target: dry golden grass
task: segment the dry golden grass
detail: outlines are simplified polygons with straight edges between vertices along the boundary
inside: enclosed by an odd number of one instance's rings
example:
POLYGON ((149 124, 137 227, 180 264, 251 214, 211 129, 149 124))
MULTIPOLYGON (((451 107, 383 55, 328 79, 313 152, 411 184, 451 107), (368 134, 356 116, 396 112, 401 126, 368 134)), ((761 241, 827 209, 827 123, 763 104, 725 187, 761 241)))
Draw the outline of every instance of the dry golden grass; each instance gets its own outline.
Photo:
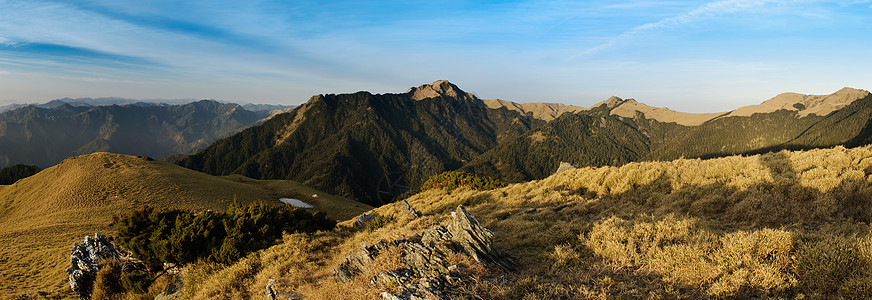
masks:
POLYGON ((341 223, 337 230, 309 235, 287 236, 284 243, 249 256, 246 260, 206 277, 211 285, 194 292, 199 299, 261 294, 269 278, 276 278, 279 292, 294 292, 315 300, 339 297, 376 298, 383 289, 371 286, 363 275, 349 283, 335 282, 331 269, 365 243, 406 237, 437 224, 448 222, 448 213, 461 203, 495 234, 495 244, 520 265, 516 273, 482 269, 469 274, 460 290, 481 299, 702 298, 872 298, 872 146, 852 149, 836 148, 801 152, 781 152, 755 156, 634 163, 619 167, 585 168, 568 171, 538 181, 516 184, 490 191, 457 190, 450 192, 432 189, 409 198, 411 205, 424 213, 424 217, 412 221, 402 213, 399 205, 393 204, 374 209, 377 213, 397 220, 371 232, 350 228, 351 220, 341 223), (241 281, 247 294, 239 294, 234 286, 241 281))
POLYGON ((241 203, 249 203, 257 200, 276 201, 280 197, 293 197, 309 202, 335 219, 348 219, 370 208, 354 201, 320 192, 291 181, 259 181, 237 176, 215 177, 162 162, 149 160, 145 158, 105 153, 99 153, 67 159, 62 163, 9 186, 0 186, 0 246, 0 293, 8 294, 13 293, 20 294, 37 291, 69 291, 65 271, 69 263, 69 252, 75 242, 95 232, 111 234, 113 218, 131 209, 147 205, 163 209, 189 209, 193 210, 222 209, 231 203, 236 195, 241 203), (312 199, 311 194, 319 194, 319 199, 312 199))

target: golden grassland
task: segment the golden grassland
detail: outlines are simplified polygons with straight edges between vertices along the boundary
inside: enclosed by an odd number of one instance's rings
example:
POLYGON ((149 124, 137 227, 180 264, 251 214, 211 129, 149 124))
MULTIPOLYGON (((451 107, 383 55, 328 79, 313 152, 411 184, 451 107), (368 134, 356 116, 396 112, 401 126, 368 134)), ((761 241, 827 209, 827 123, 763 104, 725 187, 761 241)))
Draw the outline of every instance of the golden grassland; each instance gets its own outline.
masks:
MULTIPOLYGON (((331 269, 364 244, 405 237, 448 220, 448 213, 461 203, 495 234, 495 245, 520 265, 515 272, 492 271, 458 257, 470 272, 461 290, 481 299, 700 298, 872 298, 872 147, 839 148, 796 152, 785 151, 756 156, 632 163, 619 167, 585 168, 568 171, 540 180, 482 192, 463 188, 450 192, 433 189, 408 198, 412 206, 424 212, 424 217, 410 221, 395 203, 373 210, 380 215, 394 217, 396 221, 374 231, 351 229, 351 221, 343 222, 336 231, 286 235, 282 244, 257 252, 230 266, 201 263, 187 268, 185 296, 198 299, 260 298, 269 278, 276 279, 278 292, 294 292, 310 299, 374 299, 381 292, 368 284, 370 273, 347 283, 337 283, 331 269)), ((390 254, 376 263, 375 272, 398 267, 390 254)))
POLYGON ((146 158, 105 153, 98 153, 67 159, 62 163, 8 186, 0 186, 0 283, 0 296, 50 290, 69 292, 65 270, 68 266, 70 250, 75 242, 95 233, 114 234, 113 221, 126 211, 146 205, 162 209, 187 209, 197 211, 209 209, 225 209, 236 196, 241 204, 257 201, 276 201, 280 197, 294 197, 308 202, 338 221, 350 218, 372 208, 345 198, 324 193, 291 181, 260 181, 238 176, 216 177, 146 158), (311 194, 319 194, 317 199, 312 199, 311 194))

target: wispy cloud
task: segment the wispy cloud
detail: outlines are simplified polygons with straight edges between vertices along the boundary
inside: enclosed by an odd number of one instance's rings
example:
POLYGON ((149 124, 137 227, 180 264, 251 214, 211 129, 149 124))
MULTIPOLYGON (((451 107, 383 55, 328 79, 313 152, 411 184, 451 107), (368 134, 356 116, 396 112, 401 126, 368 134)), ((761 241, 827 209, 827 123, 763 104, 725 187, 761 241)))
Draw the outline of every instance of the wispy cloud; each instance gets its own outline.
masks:
POLYGON ((773 4, 786 4, 798 1, 770 0, 723 0, 708 3, 691 11, 657 21, 640 25, 626 31, 602 44, 586 49, 567 58, 569 60, 590 56, 614 47, 620 44, 629 42, 645 33, 658 29, 669 28, 674 28, 688 25, 706 19, 726 14, 739 12, 773 4))

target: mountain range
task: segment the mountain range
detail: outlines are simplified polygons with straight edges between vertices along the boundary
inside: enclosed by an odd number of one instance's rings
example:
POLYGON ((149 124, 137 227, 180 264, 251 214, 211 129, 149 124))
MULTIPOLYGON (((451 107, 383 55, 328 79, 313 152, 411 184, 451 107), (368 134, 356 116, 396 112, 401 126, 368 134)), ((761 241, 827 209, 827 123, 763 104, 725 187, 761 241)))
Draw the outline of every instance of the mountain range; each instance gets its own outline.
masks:
POLYGON ((544 126, 527 133, 522 137, 497 146, 464 166, 464 170, 513 182, 544 178, 551 174, 562 161, 578 166, 618 165, 633 161, 668 160, 679 158, 706 158, 774 151, 782 149, 806 149, 838 146, 856 146, 869 144, 872 113, 872 99, 868 91, 845 88, 830 95, 814 96, 789 93, 779 95, 758 105, 743 107, 729 112, 705 114, 682 113, 648 106, 630 99, 624 100, 614 97, 588 108, 562 114, 544 126))
POLYGON ((70 156, 103 151, 160 158, 175 154, 188 154, 205 147, 215 140, 232 134, 239 130, 259 123, 279 112, 270 110, 250 111, 237 104, 205 100, 183 104, 172 105, 156 103, 131 103, 120 105, 92 105, 126 100, 122 99, 88 99, 64 99, 52 101, 38 106, 30 105, 0 113, 0 168, 15 164, 35 165, 44 168, 56 164, 70 156))
POLYGON ((64 269, 70 265, 69 247, 94 231, 113 236, 124 213, 149 205, 159 210, 181 209, 196 215, 242 203, 280 203, 278 198, 293 197, 343 222, 333 230, 310 233, 286 233, 278 244, 228 264, 202 262, 186 265, 180 275, 149 273, 143 283, 153 286, 146 291, 125 290, 126 295, 153 298, 183 280, 182 298, 255 298, 267 293, 315 299, 344 298, 367 299, 423 286, 408 266, 419 254, 457 242, 420 243, 435 236, 454 235, 472 227, 489 252, 496 249, 515 262, 502 270, 465 254, 447 257, 439 264, 450 277, 436 286, 474 298, 766 298, 868 298, 872 293, 872 255, 869 234, 872 158, 872 94, 848 87, 829 95, 782 94, 762 103, 726 112, 703 114, 683 113, 614 97, 589 107, 481 99, 442 79, 395 94, 352 93, 315 95, 302 105, 284 113, 250 111, 239 105, 207 100, 180 105, 136 105, 25 107, 0 113, 0 153, 14 159, 44 159, 50 166, 44 169, 17 165, 3 170, 14 183, 0 187, 0 290, 14 297, 73 298, 64 269), (452 169, 517 183, 478 190, 467 187, 417 190, 431 176, 452 169), (198 151, 169 163, 144 156, 89 152, 105 150, 142 155, 163 145, 173 153, 198 151), (372 267, 342 283, 336 275, 336 268, 352 260, 372 267), (363 253, 370 261, 354 260, 363 253))
POLYGON ((238 174, 261 179, 290 179, 374 205, 379 205, 414 191, 430 176, 443 171, 458 169, 513 182, 544 178, 556 169, 561 161, 580 166, 619 165, 635 161, 751 154, 782 149, 805 149, 839 145, 856 146, 868 143, 871 130, 872 100, 868 91, 845 88, 825 97, 788 93, 779 95, 758 105, 744 107, 728 112, 700 114, 679 112, 613 97, 588 108, 550 103, 516 103, 499 99, 482 100, 447 81, 441 80, 396 94, 373 94, 366 92, 318 95, 291 112, 217 142, 200 152, 180 160, 180 165, 215 175, 238 174))

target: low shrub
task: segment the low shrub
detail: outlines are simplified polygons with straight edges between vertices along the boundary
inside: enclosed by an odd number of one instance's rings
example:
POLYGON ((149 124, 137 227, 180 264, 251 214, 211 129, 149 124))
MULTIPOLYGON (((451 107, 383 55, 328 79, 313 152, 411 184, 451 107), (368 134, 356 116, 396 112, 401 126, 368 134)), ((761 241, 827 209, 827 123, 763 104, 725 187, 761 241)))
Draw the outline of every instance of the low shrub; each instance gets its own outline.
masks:
POLYGON ((153 271, 161 268, 163 262, 182 264, 191 263, 201 259, 222 263, 230 263, 251 252, 273 245, 283 232, 309 232, 332 229, 335 225, 335 221, 329 220, 323 212, 313 214, 307 211, 286 205, 273 205, 259 203, 246 206, 231 205, 226 212, 207 211, 199 214, 176 210, 162 212, 146 207, 134 211, 129 214, 116 225, 119 243, 131 251, 134 255, 148 264, 153 271))
POLYGON ((151 281, 151 275, 145 270, 132 270, 134 271, 126 272, 122 273, 120 283, 124 290, 130 292, 138 294, 143 294, 147 292, 151 281))
POLYGON ((9 185, 14 183, 19 180, 33 175, 41 171, 42 169, 36 166, 32 166, 20 164, 15 165, 0 169, 0 185, 9 185))
POLYGON ((434 189, 443 189, 447 191, 453 191, 453 190, 463 186, 476 190, 491 190, 507 185, 499 180, 488 177, 480 176, 460 171, 450 171, 431 176, 422 186, 421 190, 424 191, 434 189))
POLYGON ((380 228, 382 228, 395 221, 395 217, 384 217, 386 216, 377 215, 374 220, 373 220, 364 224, 364 230, 367 232, 372 232, 380 228))

